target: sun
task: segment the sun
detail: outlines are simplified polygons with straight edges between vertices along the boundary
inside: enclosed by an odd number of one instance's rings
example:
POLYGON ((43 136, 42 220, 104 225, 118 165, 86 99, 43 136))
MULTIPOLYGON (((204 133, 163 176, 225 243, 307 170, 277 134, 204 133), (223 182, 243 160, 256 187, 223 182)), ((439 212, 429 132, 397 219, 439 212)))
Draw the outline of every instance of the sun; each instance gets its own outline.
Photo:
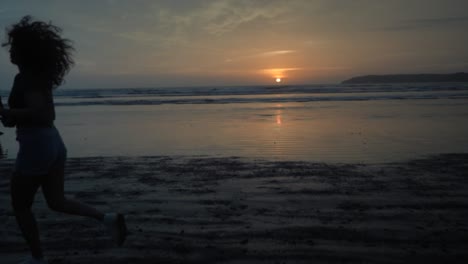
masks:
POLYGON ((283 80, 281 78, 277 78, 275 79, 276 83, 279 83, 283 80))

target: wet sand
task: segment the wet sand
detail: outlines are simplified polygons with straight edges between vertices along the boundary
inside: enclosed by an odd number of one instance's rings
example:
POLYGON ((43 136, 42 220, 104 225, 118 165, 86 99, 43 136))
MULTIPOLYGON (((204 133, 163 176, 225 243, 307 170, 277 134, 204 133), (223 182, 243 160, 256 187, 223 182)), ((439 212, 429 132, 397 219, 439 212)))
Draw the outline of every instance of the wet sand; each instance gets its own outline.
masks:
MULTIPOLYGON (((155 157, 73 158, 68 161, 65 189, 68 196, 78 199, 107 212, 117 210, 126 214, 129 233, 126 243, 120 248, 113 247, 104 228, 96 221, 49 211, 40 191, 36 198, 34 209, 40 228, 44 249, 50 263, 84 264, 99 263, 468 263, 468 154, 452 154, 405 162, 367 165, 300 162, 285 162, 232 158, 165 156, 155 157)), ((13 160, 0 160, 0 237, 0 263, 17 263, 27 252, 9 205, 9 176, 13 160)))

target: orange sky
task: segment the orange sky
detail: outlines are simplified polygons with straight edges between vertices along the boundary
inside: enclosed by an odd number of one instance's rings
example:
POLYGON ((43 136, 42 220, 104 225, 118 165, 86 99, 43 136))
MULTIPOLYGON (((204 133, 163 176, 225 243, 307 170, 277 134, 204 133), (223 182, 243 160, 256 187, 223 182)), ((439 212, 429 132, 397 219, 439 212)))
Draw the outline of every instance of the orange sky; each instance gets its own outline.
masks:
MULTIPOLYGON (((339 82, 355 75, 393 73, 426 73, 468 71, 468 35, 465 30, 468 26, 468 1, 443 0, 374 1, 370 0, 348 1, 329 0, 251 1, 236 0, 194 1, 43 1, 33 2, 6 0, 0 7, 0 26, 5 27, 17 21, 25 14, 30 14, 39 19, 49 20, 63 28, 66 36, 74 41, 76 65, 68 78, 67 86, 77 88, 179 86, 273 84, 276 77, 282 77, 284 83, 328 83, 339 82)), ((1 87, 9 86, 16 70, 8 61, 8 52, 4 49, 0 54, 0 73, 1 87)))

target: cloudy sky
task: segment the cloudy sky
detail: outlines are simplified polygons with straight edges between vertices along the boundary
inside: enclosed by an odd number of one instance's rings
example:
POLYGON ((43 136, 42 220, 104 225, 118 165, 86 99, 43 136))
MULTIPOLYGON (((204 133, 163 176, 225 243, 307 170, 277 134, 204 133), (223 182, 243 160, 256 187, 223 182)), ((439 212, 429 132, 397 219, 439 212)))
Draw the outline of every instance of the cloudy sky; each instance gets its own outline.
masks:
MULTIPOLYGON (((0 27, 5 28, 28 14, 40 20, 51 21, 64 29, 64 36, 74 41, 76 64, 67 79, 66 87, 77 88, 134 87, 269 84, 278 76, 286 83, 334 83, 356 75, 394 73, 442 73, 468 71, 468 1, 464 0, 340 0, 172 0, 100 0, 44 0, 38 1, 0 0, 0 27)), ((7 49, 1 49, 0 54, 0 89, 9 89, 16 70, 10 63, 7 49)))

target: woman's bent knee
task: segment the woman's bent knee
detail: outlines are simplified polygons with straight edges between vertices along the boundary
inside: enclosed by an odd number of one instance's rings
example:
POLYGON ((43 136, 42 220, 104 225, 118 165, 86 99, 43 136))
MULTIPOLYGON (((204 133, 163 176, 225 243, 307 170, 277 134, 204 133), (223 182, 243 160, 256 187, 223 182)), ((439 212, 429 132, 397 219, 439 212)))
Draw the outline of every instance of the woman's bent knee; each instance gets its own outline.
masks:
POLYGON ((23 175, 17 174, 19 173, 14 173, 11 179, 11 202, 12 206, 15 211, 30 210, 33 203, 35 194, 40 184, 33 178, 29 176, 23 175))
POLYGON ((14 212, 17 213, 28 211, 30 211, 32 206, 32 202, 29 203, 27 202, 16 199, 12 199, 11 204, 14 212))
POLYGON ((48 206, 51 210, 59 212, 63 212, 65 209, 65 198, 62 198, 62 199, 51 201, 47 200, 47 201, 48 206))

